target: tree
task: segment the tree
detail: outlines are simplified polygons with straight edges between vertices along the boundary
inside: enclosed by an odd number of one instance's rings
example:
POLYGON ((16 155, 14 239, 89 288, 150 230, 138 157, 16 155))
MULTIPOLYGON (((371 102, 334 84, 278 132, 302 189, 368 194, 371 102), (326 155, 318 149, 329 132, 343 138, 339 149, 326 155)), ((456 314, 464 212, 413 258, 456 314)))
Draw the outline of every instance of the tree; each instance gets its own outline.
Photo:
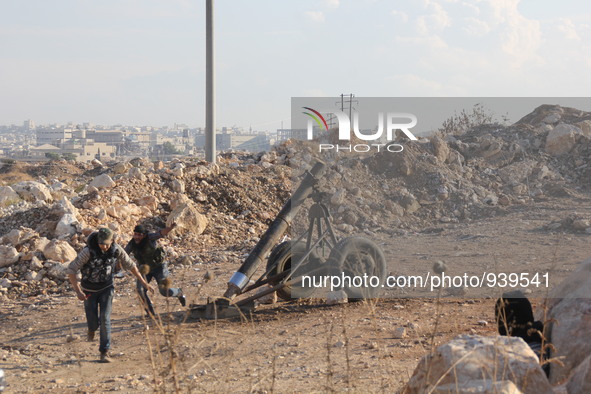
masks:
POLYGON ((181 152, 176 149, 172 143, 167 141, 168 142, 164 142, 162 146, 163 148, 163 153, 167 155, 180 154, 181 152))
POLYGON ((60 160, 61 157, 60 154, 52 152, 46 152, 45 155, 45 157, 52 161, 55 161, 60 160))
POLYGON ((67 152, 62 155, 63 159, 67 160, 68 161, 75 161, 77 157, 74 153, 67 152))

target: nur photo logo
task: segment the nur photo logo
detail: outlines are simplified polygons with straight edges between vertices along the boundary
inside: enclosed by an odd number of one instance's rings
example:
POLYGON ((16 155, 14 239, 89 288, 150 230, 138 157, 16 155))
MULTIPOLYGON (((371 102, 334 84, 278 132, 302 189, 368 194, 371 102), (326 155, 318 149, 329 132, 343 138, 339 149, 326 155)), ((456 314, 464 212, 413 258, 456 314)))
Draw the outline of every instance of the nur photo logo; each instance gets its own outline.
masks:
POLYGON ((307 140, 314 140, 314 124, 316 124, 320 130, 331 131, 323 114, 332 114, 337 120, 338 127, 337 128, 338 141, 349 142, 348 145, 321 143, 319 145, 319 151, 328 151, 332 150, 338 152, 342 151, 349 152, 368 152, 374 150, 378 151, 401 152, 404 148, 402 144, 392 142, 398 137, 396 132, 399 131, 410 140, 415 141, 419 139, 409 130, 417 125, 417 118, 414 114, 408 113, 389 112, 384 114, 384 112, 379 112, 377 118, 377 128, 369 132, 360 130, 359 121, 360 116, 358 111, 351 111, 352 120, 345 112, 337 110, 317 110, 310 107, 302 107, 305 111, 301 112, 309 117, 307 124, 307 140), (369 142, 360 144, 351 144, 352 133, 359 140, 369 142))

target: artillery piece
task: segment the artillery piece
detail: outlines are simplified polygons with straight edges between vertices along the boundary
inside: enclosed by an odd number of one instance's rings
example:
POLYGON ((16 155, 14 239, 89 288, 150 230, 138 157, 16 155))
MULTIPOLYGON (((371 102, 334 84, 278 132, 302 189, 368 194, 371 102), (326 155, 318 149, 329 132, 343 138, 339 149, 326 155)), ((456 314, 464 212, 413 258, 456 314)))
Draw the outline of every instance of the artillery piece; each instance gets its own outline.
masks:
POLYGON ((324 279, 338 275, 345 277, 374 277, 379 282, 377 286, 364 287, 343 284, 339 289, 345 290, 349 299, 371 298, 377 296, 386 275, 385 257, 381 249, 371 240, 358 236, 348 237, 340 240, 335 236, 330 219, 330 213, 323 201, 328 197, 328 193, 320 191, 318 186, 319 180, 325 169, 325 163, 318 161, 311 170, 305 172, 300 184, 240 267, 229 280, 223 297, 209 301, 206 305, 192 305, 191 312, 194 316, 212 319, 236 316, 254 310, 254 300, 276 291, 279 297, 285 300, 310 297, 317 287, 302 282, 304 277, 317 279, 314 283, 319 283, 324 279), (294 240, 279 242, 308 198, 312 198, 313 202, 308 211, 308 229, 294 240), (248 293, 268 283, 271 287, 254 295, 234 302, 235 297, 248 293), (249 285, 258 268, 262 266, 267 255, 266 270, 253 283, 249 285))

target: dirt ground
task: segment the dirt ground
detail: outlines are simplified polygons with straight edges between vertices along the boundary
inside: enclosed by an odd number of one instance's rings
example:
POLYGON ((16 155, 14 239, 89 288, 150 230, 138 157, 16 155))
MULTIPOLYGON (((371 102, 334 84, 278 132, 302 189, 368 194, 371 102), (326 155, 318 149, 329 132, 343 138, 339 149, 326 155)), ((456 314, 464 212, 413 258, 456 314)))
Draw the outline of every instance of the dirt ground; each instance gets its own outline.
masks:
MULTIPOLYGON (((385 291, 385 299, 329 307, 317 299, 264 305, 248 317, 225 320, 200 320, 187 313, 176 301, 154 296, 163 323, 145 323, 134 290, 134 281, 128 276, 117 280, 112 319, 112 364, 98 364, 98 342, 85 342, 86 324, 82 305, 73 294, 26 297, 0 305, 0 368, 4 369, 8 385, 7 392, 101 392, 108 391, 255 392, 312 392, 325 391, 394 392, 402 388, 413 372, 420 358, 433 348, 460 334, 495 335, 494 295, 482 296, 467 289, 464 296, 435 298, 434 293, 385 291)), ((531 205, 513 205, 502 215, 468 223, 442 225, 430 231, 401 235, 371 234, 385 251, 390 272, 413 271, 420 275, 430 270, 435 261, 442 260, 449 266, 471 266, 475 273, 493 267, 501 273, 504 265, 524 264, 523 271, 550 272, 550 283, 556 283, 588 255, 589 234, 551 232, 543 227, 574 212, 590 216, 591 206, 589 198, 542 199, 531 205)), ((203 304, 208 298, 221 296, 231 275, 242 261, 218 263, 213 261, 190 267, 172 266, 172 279, 185 290, 190 303, 203 304), (207 270, 215 274, 214 279, 198 288, 207 270)), ((534 308, 542 303, 539 298, 533 298, 534 308)))

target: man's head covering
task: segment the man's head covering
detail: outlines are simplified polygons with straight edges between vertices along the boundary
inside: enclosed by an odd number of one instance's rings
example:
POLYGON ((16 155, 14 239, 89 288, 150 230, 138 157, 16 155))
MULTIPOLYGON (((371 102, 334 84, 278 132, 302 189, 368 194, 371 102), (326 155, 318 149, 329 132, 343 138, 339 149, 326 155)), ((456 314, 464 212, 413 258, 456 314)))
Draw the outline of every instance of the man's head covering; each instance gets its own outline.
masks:
POLYGON ((143 225, 136 225, 133 231, 136 233, 147 234, 148 232, 147 228, 143 225))
POLYGON ((108 243, 113 241, 114 234, 113 231, 108 228, 99 228, 97 236, 97 240, 99 244, 104 243, 108 243))

